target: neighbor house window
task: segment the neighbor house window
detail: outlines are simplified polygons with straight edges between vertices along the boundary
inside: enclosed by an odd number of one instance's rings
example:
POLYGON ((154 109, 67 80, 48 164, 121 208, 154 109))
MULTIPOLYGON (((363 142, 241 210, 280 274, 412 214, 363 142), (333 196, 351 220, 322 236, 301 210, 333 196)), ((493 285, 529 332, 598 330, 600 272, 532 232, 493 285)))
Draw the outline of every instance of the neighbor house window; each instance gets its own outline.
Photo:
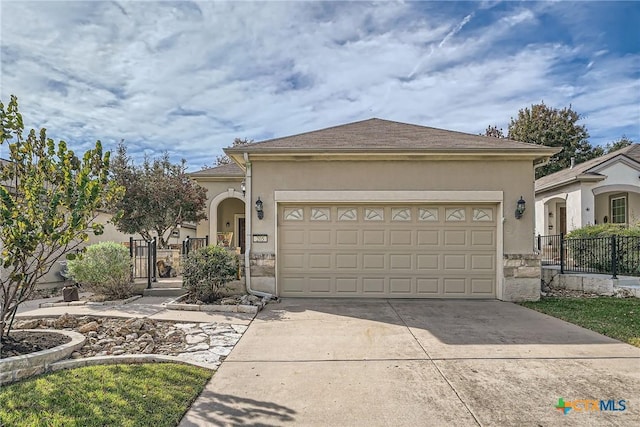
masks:
POLYGON ((625 195, 621 197, 615 197, 611 199, 611 223, 618 224, 624 224, 627 222, 626 213, 627 212, 626 205, 627 199, 625 195))

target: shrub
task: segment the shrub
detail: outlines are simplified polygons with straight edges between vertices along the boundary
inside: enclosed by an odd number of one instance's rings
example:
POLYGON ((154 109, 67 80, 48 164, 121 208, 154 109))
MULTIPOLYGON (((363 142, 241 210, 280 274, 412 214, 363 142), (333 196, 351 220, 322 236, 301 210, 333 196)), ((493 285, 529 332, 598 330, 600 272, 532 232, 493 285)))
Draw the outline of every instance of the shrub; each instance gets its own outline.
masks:
POLYGON ((567 234, 566 238, 588 238, 617 236, 633 236, 640 237, 640 223, 627 227, 620 225, 608 223, 608 224, 589 225, 579 229, 574 230, 567 234))
POLYGON ((238 265, 237 257, 223 248, 218 246, 208 246, 189 253, 185 260, 183 267, 183 286, 188 290, 190 299, 197 300, 207 303, 214 302, 219 296, 225 285, 236 277, 238 265))
POLYGON ((129 251, 125 246, 112 242, 102 242, 87 247, 82 257, 67 261, 68 273, 69 277, 76 282, 87 286, 93 291, 110 299, 121 299, 129 297, 132 293, 133 286, 132 277, 132 264, 129 251))

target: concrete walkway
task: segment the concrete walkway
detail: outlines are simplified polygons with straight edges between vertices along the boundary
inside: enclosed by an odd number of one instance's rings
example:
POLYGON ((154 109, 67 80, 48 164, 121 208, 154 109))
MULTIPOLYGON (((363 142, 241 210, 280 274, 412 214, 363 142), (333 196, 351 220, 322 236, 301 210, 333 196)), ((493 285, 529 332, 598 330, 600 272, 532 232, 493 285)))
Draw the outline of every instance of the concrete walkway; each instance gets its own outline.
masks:
POLYGON ((516 305, 499 301, 393 300, 290 300, 270 304, 257 316, 234 349, 181 422, 180 426, 267 425, 339 426, 522 426, 640 425, 640 349, 516 305), (614 412, 587 412, 576 409, 565 415, 554 407, 562 396, 566 402, 581 399, 626 401, 626 410, 614 412))

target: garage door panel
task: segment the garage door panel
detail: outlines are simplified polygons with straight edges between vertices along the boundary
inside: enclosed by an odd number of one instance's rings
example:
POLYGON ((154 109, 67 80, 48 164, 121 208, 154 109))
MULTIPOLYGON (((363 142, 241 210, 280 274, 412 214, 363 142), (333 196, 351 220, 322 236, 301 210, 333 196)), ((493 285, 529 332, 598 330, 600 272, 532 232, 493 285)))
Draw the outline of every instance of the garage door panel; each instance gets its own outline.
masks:
POLYGON ((467 266, 467 255, 463 254, 443 254, 444 264, 444 271, 457 270, 466 270, 467 266))
POLYGON ((467 243, 466 234, 466 230, 444 230, 444 247, 455 246, 465 246, 467 243))
POLYGON ((358 255, 355 253, 337 253, 336 256, 336 269, 354 269, 358 268, 358 255))
POLYGON ((417 246, 438 246, 440 241, 440 230, 426 230, 422 229, 417 231, 417 246))
POLYGON ((336 242, 338 246, 358 245, 358 230, 350 229, 352 230, 336 230, 336 242))
POLYGON ((367 294, 366 293, 370 294, 375 293, 379 294, 384 295, 385 291, 385 279, 381 277, 365 277, 361 280, 363 281, 363 293, 367 294))
POLYGON ((327 269, 331 267, 331 257, 332 257, 331 253, 325 253, 319 254, 315 253, 313 254, 309 254, 309 264, 308 264, 311 269, 327 269))
POLYGON ((440 255, 436 254, 417 254, 417 270, 440 270, 440 255))
POLYGON ((305 242, 304 237, 305 239, 305 231, 301 229, 292 229, 290 230, 285 230, 281 235, 282 243, 286 245, 303 245, 305 242))
POLYGON ((315 206, 307 203, 298 206, 280 206, 278 218, 278 290, 281 296, 318 296, 416 298, 494 298, 496 290, 496 206, 422 205, 353 205, 315 206))
POLYGON ((441 280, 438 278, 429 278, 419 277, 416 279, 417 287, 416 292, 420 295, 432 296, 436 296, 441 293, 441 288, 440 284, 441 280))
POLYGON ((444 278, 443 281, 444 289, 444 294, 465 294, 466 289, 466 285, 467 279, 465 278, 444 278))
POLYGON ((331 245, 331 238, 332 234, 331 230, 309 230, 309 241, 310 245, 327 245, 327 246, 331 245))
POLYGON ((471 260, 471 267, 473 271, 482 270, 492 271, 495 267, 495 256, 492 254, 470 254, 471 260))
POLYGON ((336 280, 336 289, 337 293, 356 293, 358 290, 358 279, 354 277, 349 278, 339 277, 336 280))
POLYGON ((309 287, 309 291, 313 293, 331 293, 331 283, 332 281, 330 277, 322 277, 318 278, 308 278, 309 287))
POLYGON ((412 245, 412 237, 413 233, 412 230, 390 230, 390 246, 407 246, 412 245))
POLYGON ((302 254, 282 254, 280 258, 281 267, 284 269, 300 269, 304 268, 305 264, 304 257, 306 257, 302 254))
POLYGON ((363 254, 363 270, 380 269, 385 269, 385 254, 363 254))
POLYGON ((403 294, 408 295, 413 293, 412 288, 412 278, 408 277, 401 278, 393 277, 389 279, 389 292, 392 294, 403 294))
POLYGON ((485 246, 488 247, 495 247, 495 233, 491 228, 486 230, 471 230, 471 245, 475 247, 485 246))
POLYGON ((412 260, 413 254, 389 254, 390 263, 390 267, 392 270, 403 269, 408 269, 408 270, 412 269, 412 260))
POLYGON ((475 295, 482 294, 488 295, 492 295, 495 291, 495 278, 471 278, 471 293, 475 295))

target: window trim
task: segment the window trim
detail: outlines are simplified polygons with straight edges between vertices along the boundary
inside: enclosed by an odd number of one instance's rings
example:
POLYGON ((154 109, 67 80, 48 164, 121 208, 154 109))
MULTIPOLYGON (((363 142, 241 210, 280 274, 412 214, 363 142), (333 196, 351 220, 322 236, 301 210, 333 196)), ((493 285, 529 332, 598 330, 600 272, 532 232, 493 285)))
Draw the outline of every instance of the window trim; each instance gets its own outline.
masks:
POLYGON ((628 193, 621 193, 617 194, 609 196, 609 202, 610 224, 619 224, 624 225, 628 224, 628 208, 629 210, 628 201, 628 193), (615 222, 614 217, 614 209, 613 205, 614 201, 624 199, 624 222, 615 222))

